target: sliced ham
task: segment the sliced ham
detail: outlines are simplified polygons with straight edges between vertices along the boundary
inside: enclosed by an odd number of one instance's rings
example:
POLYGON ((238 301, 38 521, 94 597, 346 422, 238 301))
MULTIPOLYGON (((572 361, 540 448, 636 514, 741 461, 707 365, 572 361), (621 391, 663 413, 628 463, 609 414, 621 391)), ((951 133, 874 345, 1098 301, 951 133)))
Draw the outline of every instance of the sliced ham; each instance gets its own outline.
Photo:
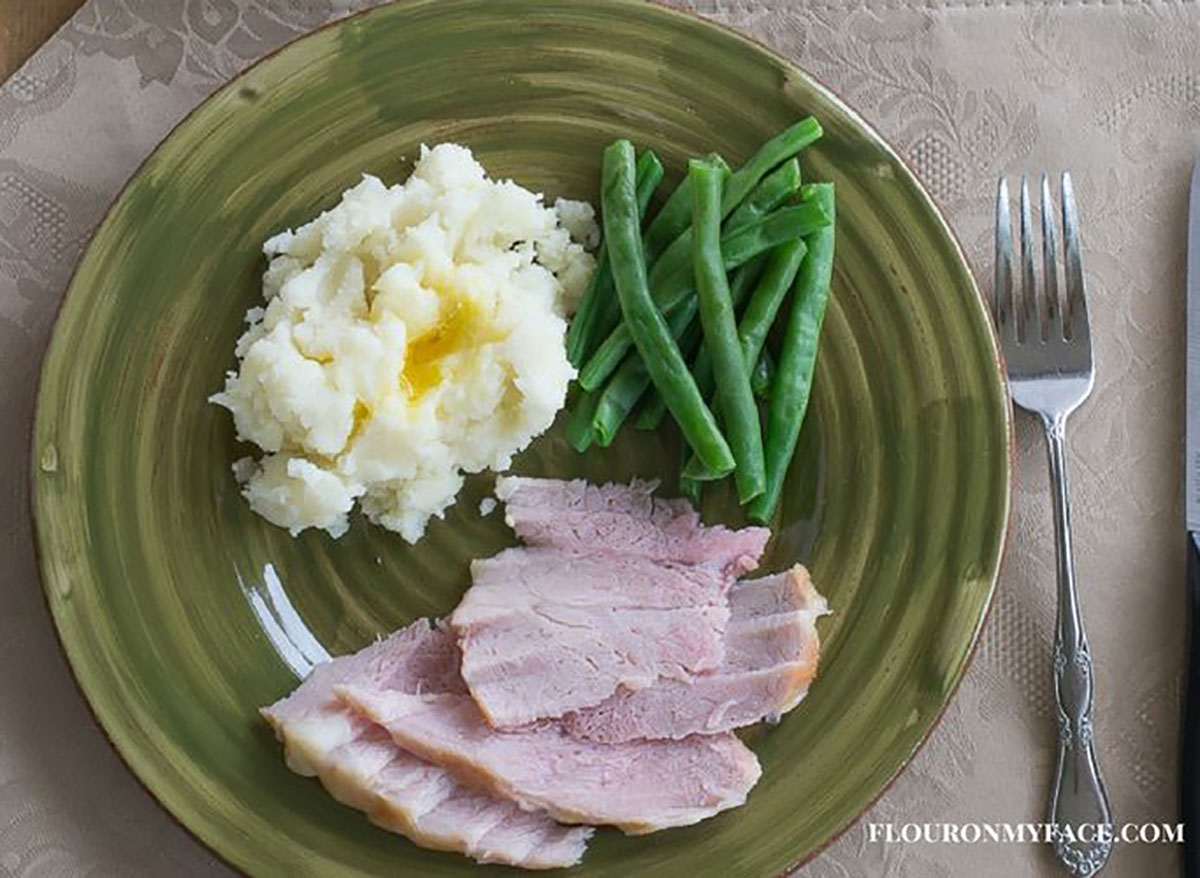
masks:
POLYGON ((420 621, 361 652, 318 666, 294 693, 261 711, 284 744, 287 762, 297 773, 316 776, 335 799, 364 812, 372 822, 430 848, 461 852, 481 861, 543 870, 579 863, 594 825, 612 825, 632 835, 691 824, 742 804, 762 773, 756 757, 731 731, 790 710, 804 697, 818 667, 817 619, 829 610, 803 567, 755 580, 736 581, 758 565, 769 531, 704 526, 687 502, 653 498, 654 484, 604 485, 510 477, 496 481, 508 522, 525 545, 472 563, 472 585, 446 624, 420 621))
POLYGON ((571 710, 598 704, 623 687, 632 691, 648 686, 663 677, 685 679, 698 672, 718 667, 724 658, 724 633, 729 614, 726 577, 718 569, 655 561, 639 555, 585 554, 545 547, 512 549, 472 564, 473 584, 450 619, 462 650, 462 676, 489 723, 499 728, 514 728, 542 718, 558 717, 571 710))
POLYGON ((319 737, 306 733, 306 727, 310 723, 330 732, 330 712, 342 717, 343 724, 351 724, 352 718, 335 704, 331 694, 333 686, 346 681, 367 681, 406 691, 465 692, 458 666, 458 650, 453 637, 427 620, 422 619, 355 653, 316 666, 302 683, 289 695, 260 711, 284 744, 289 767, 306 777, 318 774, 317 765, 327 748, 321 746, 310 752, 309 745, 320 745, 319 737))
POLYGON ((399 747, 450 770, 460 781, 515 801, 525 809, 539 809, 566 823, 611 824, 633 835, 692 824, 742 803, 762 772, 755 755, 732 734, 694 736, 676 741, 640 741, 627 744, 599 744, 575 739, 552 721, 518 731, 504 732, 491 729, 469 695, 453 694, 412 694, 384 688, 347 685, 334 688, 338 696, 363 715, 386 729, 399 747))
POLYGON ((500 477, 496 484, 495 495, 505 502, 505 521, 528 546, 552 546, 575 552, 592 553, 610 552, 622 556, 638 555, 652 560, 718 567, 732 578, 755 569, 770 535, 769 529, 754 527, 734 531, 721 526, 703 526, 690 503, 682 499, 660 499, 652 495, 658 483, 634 480, 631 484, 592 485, 583 480, 568 481, 519 477, 500 477))
POLYGON ((795 707, 806 693, 817 669, 819 646, 816 619, 829 611, 825 599, 817 592, 805 567, 798 565, 783 574, 735 583, 729 593, 731 616, 725 632, 725 659, 719 669, 684 679, 661 680, 651 686, 632 691, 625 688, 597 706, 570 713, 563 720, 564 727, 575 736, 601 742, 622 742, 645 738, 680 738, 691 734, 721 732, 779 716, 795 707))
POLYGON ((465 853, 482 863, 499 863, 531 869, 549 869, 569 866, 580 862, 591 828, 562 826, 542 812, 527 812, 510 801, 459 784, 450 773, 397 747, 382 727, 362 719, 362 734, 332 751, 320 779, 337 800, 365 812, 376 826, 402 834, 427 848, 465 853))
POLYGON ((334 686, 350 683, 391 687, 393 691, 463 693, 465 688, 458 671, 458 651, 452 636, 423 619, 360 652, 318 666, 292 694, 261 711, 285 746, 287 764, 301 775, 316 776, 338 801, 363 811, 378 826, 403 834, 424 847, 464 853, 483 863, 502 863, 536 870, 570 866, 580 861, 592 829, 559 825, 543 812, 529 813, 510 801, 460 785, 450 773, 396 746, 381 727, 345 708, 333 698, 334 686))

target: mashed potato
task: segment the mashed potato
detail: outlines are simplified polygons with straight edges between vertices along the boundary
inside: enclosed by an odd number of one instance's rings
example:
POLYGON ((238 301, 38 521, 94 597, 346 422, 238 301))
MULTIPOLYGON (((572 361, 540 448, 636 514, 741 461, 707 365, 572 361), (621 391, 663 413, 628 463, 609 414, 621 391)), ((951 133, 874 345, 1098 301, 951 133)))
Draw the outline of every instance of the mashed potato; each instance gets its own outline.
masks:
POLYGON ((593 209, 580 201, 542 205, 540 197, 510 181, 491 182, 468 149, 451 143, 423 150, 410 179, 390 188, 370 175, 344 194, 339 204, 303 227, 266 241, 265 307, 251 309, 236 351, 240 366, 211 400, 231 411, 239 438, 256 444, 265 453, 260 460, 240 460, 233 469, 253 510, 294 534, 313 526, 340 537, 356 501, 369 519, 415 543, 423 534, 429 517, 443 514, 461 488, 464 472, 505 469, 513 456, 552 424, 574 372, 564 353, 565 318, 580 297, 594 265, 584 246, 598 236, 593 209))

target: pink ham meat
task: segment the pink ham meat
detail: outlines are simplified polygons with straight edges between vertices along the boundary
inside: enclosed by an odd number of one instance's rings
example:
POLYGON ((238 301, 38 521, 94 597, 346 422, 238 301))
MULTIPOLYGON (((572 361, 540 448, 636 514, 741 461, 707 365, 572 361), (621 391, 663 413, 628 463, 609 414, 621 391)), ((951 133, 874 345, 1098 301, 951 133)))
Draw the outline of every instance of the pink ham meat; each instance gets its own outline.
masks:
POLYGON ((577 553, 611 553, 622 556, 638 555, 651 560, 717 567, 732 579, 755 568, 771 533, 768 529, 755 527, 732 531, 722 526, 703 526, 690 503, 682 499, 658 499, 652 494, 658 483, 634 480, 631 484, 592 485, 583 480, 568 481, 519 477, 500 477, 496 484, 495 495, 505 503, 506 522, 528 546, 551 546, 577 553))
POLYGON ((464 853, 483 863, 499 863, 534 869, 565 867, 580 862, 591 828, 560 826, 543 812, 527 812, 510 801, 462 786, 444 769, 426 762, 395 745, 385 730, 335 702, 333 687, 351 682, 389 687, 395 691, 465 693, 458 669, 458 651, 452 635, 422 620, 359 652, 316 667, 295 692, 261 711, 284 745, 288 766, 302 775, 317 776, 336 800, 365 812, 374 824, 402 834, 425 847, 464 853))
POLYGON ((798 564, 783 574, 735 583, 729 593, 731 616, 725 632, 725 659, 719 669, 684 679, 663 680, 637 691, 621 690, 599 705, 567 714, 562 724, 574 736, 600 742, 621 742, 644 738, 680 738, 690 734, 721 732, 781 715, 795 707, 805 695, 818 667, 819 641, 815 620, 829 611, 825 600, 816 590, 806 569, 798 564))
POLYGON ((719 666, 724 657, 724 628, 729 616, 726 593, 735 576, 756 566, 770 532, 758 527, 738 531, 702 526, 688 502, 653 498, 653 483, 595 486, 583 482, 509 477, 497 481, 496 495, 506 502, 506 519, 527 545, 472 564, 473 585, 450 620, 463 652, 462 672, 468 687, 490 724, 508 729, 598 704, 621 689, 637 691, 662 679, 684 679, 719 666))
POLYGON ((691 737, 676 741, 642 741, 626 744, 599 744, 575 739, 553 721, 509 733, 492 729, 469 696, 454 694, 412 694, 384 688, 346 685, 334 689, 355 710, 387 729, 398 746, 450 770, 461 781, 517 802, 522 808, 543 810, 565 823, 612 824, 633 835, 694 823, 742 803, 762 772, 755 755, 731 733, 691 737))
POLYGON ((661 677, 686 678, 698 671, 718 667, 724 656, 723 635, 729 614, 726 578, 715 569, 655 562, 636 556, 573 554, 550 548, 511 549, 472 564, 473 584, 450 619, 463 652, 462 675, 489 723, 500 728, 514 728, 535 720, 560 716, 570 710, 598 704, 622 686, 632 689, 648 686, 661 677))

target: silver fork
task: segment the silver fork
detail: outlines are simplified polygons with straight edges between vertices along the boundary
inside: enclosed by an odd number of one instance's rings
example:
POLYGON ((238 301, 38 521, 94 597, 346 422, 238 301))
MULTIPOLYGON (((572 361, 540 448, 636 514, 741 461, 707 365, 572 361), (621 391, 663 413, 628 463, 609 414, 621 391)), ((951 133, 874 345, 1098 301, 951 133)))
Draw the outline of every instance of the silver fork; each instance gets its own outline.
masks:
POLYGON ((1006 362, 1011 397, 1017 405, 1041 419, 1047 443, 1053 498, 1058 590, 1054 666, 1059 732, 1059 752, 1048 817, 1049 825, 1073 830, 1054 834, 1054 851, 1072 875, 1092 876, 1106 864, 1112 845, 1112 813, 1093 747, 1093 669, 1076 590, 1065 457, 1065 429, 1068 416, 1088 397, 1093 385, 1093 362, 1075 201, 1071 177, 1064 171, 1061 183, 1064 294, 1060 295, 1058 265, 1060 258, 1050 181, 1044 173, 1041 180, 1042 272, 1039 285, 1033 236, 1033 218, 1028 179, 1022 175, 1020 197, 1021 268, 1019 290, 1014 286, 1012 227, 1007 180, 1001 178, 997 194, 994 317, 1006 362))

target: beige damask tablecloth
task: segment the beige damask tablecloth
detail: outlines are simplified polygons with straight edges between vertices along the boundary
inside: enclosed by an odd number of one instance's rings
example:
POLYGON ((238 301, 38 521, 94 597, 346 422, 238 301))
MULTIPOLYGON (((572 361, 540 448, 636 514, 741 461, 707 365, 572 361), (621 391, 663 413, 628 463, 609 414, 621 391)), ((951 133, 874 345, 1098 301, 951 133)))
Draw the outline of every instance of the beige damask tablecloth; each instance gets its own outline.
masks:
MULTIPOLYGON (((674 0, 677 4, 753 35, 830 84, 893 142, 944 207, 978 269, 989 268, 991 194, 997 174, 1025 169, 1072 169, 1083 213, 1099 371, 1096 390, 1071 438, 1080 577, 1098 680, 1097 739, 1119 821, 1175 821, 1177 721, 1184 620, 1181 497, 1183 258, 1187 174, 1200 142, 1200 6, 1171 0, 813 0, 674 0)), ((221 82, 268 51, 326 21, 373 3, 330 0, 92 0, 0 90, 0 461, 0 875, 206 876, 227 870, 158 808, 109 749, 72 683, 39 592, 28 510, 28 436, 40 360, 71 268, 111 197, 169 128, 221 82)), ((1043 815, 1053 759, 1049 646, 1053 614, 1052 537, 1040 436, 1020 420, 1010 548, 997 598, 974 664, 940 726, 907 770, 866 816, 802 872, 812 876, 1014 876, 1058 874, 1044 846, 871 843, 865 822, 1036 821, 1043 815)), ((1177 851, 1170 845, 1120 845, 1106 874, 1140 878, 1175 871, 1177 851)))

